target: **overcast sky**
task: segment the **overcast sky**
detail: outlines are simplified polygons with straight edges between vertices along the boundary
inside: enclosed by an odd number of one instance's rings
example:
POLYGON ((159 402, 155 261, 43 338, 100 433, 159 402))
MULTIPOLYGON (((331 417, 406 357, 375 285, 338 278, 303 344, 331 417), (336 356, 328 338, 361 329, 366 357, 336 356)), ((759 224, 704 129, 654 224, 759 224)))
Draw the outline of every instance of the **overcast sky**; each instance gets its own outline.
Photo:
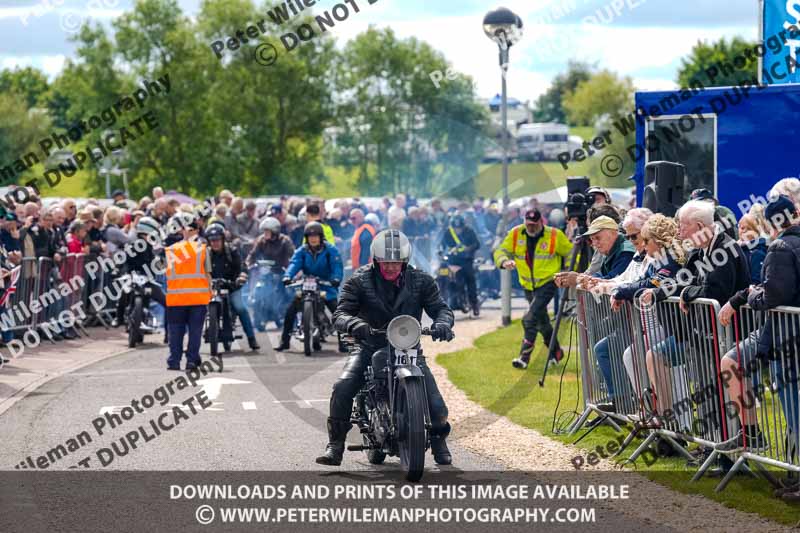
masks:
MULTIPOLYGON (((676 70, 697 39, 712 40, 736 35, 755 40, 758 34, 757 0, 506 0, 500 4, 519 14, 525 26, 523 40, 511 49, 511 66, 508 77, 509 94, 522 100, 533 99, 545 90, 554 75, 564 70, 568 59, 585 60, 631 77, 639 90, 675 88, 676 70), (618 15, 612 7, 623 3, 618 15)), ((441 51, 458 71, 471 75, 477 82, 479 97, 489 97, 498 92, 500 83, 496 46, 484 36, 481 26, 483 14, 499 4, 482 0, 380 0, 370 6, 366 0, 354 0, 362 10, 332 30, 340 44, 366 29, 369 24, 392 27, 400 37, 417 37, 441 51)), ((81 19, 88 17, 108 25, 112 19, 131 7, 134 0, 0 0, 0 33, 3 37, 0 53, 0 67, 33 65, 53 76, 60 71, 66 59, 73 56, 75 48, 67 29, 77 26, 81 19)), ((185 14, 193 17, 198 11, 201 0, 178 0, 185 14)), ((339 1, 319 0, 316 11, 332 8, 339 1)), ((279 0, 269 0, 269 6, 280 4, 279 0)))

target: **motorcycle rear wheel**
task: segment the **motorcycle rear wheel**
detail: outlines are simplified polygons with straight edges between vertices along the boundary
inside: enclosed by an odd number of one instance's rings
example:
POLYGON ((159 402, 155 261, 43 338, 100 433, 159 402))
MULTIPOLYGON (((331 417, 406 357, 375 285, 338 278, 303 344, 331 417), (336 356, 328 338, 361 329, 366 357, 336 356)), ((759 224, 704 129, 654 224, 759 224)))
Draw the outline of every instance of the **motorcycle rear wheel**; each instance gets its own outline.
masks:
POLYGON ((418 379, 406 379, 401 381, 398 393, 398 400, 395 406, 398 432, 398 445, 401 464, 407 480, 413 482, 419 481, 423 475, 426 449, 425 412, 426 397, 422 381, 418 379))

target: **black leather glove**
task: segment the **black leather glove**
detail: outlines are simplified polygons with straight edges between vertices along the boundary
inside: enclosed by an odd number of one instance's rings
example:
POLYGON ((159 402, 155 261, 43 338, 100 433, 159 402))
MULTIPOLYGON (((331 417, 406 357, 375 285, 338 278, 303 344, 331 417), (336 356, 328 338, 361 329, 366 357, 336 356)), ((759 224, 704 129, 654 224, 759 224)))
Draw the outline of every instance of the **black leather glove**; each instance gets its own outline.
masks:
POLYGON ((285 286, 287 286, 291 284, 291 279, 289 278, 284 278, 283 277, 282 282, 284 285, 285 286))
POLYGON ((444 341, 448 342, 452 340, 455 336, 450 326, 446 324, 442 323, 434 323, 431 327, 431 336, 434 341, 444 341))
POLYGON ((356 340, 360 341, 364 341, 370 337, 370 327, 368 323, 364 322, 360 322, 352 328, 350 333, 356 340))
POLYGON ((333 287, 337 288, 340 286, 341 282, 342 281, 338 279, 334 279, 330 281, 330 282, 333 287))

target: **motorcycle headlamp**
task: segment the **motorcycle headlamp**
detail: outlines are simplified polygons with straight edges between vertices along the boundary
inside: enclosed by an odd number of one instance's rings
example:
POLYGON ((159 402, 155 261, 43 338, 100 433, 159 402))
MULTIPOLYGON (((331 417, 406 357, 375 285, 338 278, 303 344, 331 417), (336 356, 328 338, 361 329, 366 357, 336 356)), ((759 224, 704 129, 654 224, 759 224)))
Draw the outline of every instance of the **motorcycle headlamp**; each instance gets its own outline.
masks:
POLYGON ((387 338, 389 343, 397 350, 408 350, 417 346, 422 332, 420 323, 413 317, 409 315, 401 315, 394 318, 389 324, 387 328, 387 338))

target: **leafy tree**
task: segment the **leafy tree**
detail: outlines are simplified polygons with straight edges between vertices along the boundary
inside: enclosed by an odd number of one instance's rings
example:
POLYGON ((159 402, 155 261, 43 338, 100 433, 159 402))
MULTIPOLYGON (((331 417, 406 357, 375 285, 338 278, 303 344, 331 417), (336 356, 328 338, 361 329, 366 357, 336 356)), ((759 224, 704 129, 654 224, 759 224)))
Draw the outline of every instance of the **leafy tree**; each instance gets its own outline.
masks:
POLYGON ((557 75, 546 92, 539 96, 534 105, 533 118, 535 122, 551 122, 566 123, 567 117, 562 105, 562 100, 564 95, 575 90, 580 82, 588 81, 596 67, 580 61, 569 60, 566 72, 557 75))
POLYGON ((706 87, 730 86, 739 84, 742 80, 758 78, 758 61, 748 61, 743 64, 739 62, 741 66, 737 66, 734 60, 738 57, 747 58, 745 51, 750 50, 750 56, 755 57, 751 52, 757 43, 747 41, 739 37, 733 37, 729 42, 724 36, 721 40, 711 43, 700 41, 696 43, 688 57, 683 58, 677 76, 677 83, 682 87, 689 87, 694 85, 698 82, 706 87), (711 79, 706 71, 714 67, 718 73, 711 79), (722 64, 731 69, 723 71, 722 64))
POLYGON ((615 116, 629 112, 633 107, 634 88, 631 79, 627 77, 621 78, 606 69, 591 76, 588 80, 580 82, 574 91, 565 93, 562 104, 565 110, 570 124, 582 126, 594 125, 595 121, 603 115, 615 116))
POLYGON ((25 108, 35 107, 39 102, 40 97, 47 92, 49 85, 46 77, 40 70, 30 67, 26 67, 21 69, 7 70, 0 71, 0 93, 15 92, 25 97, 25 108))
POLYGON ((399 40, 391 29, 370 28, 347 44, 337 70, 336 85, 340 99, 337 105, 334 131, 336 135, 335 160, 349 168, 359 168, 359 186, 368 193, 379 194, 394 191, 403 191, 419 195, 440 192, 457 195, 469 195, 478 169, 481 147, 488 120, 486 111, 476 102, 472 80, 461 75, 444 81, 437 86, 430 81, 430 73, 434 71, 446 72, 449 66, 441 54, 415 39, 399 40))
MULTIPOLYGON (((14 170, 14 162, 29 152, 33 152, 41 158, 41 152, 37 146, 38 141, 49 134, 50 122, 46 114, 36 109, 28 109, 25 96, 15 92, 0 92, 0 119, 0 167, 10 166, 14 170)), ((27 176, 31 172, 23 172, 22 176, 27 176)), ((26 181, 19 177, 18 183, 26 181)))

